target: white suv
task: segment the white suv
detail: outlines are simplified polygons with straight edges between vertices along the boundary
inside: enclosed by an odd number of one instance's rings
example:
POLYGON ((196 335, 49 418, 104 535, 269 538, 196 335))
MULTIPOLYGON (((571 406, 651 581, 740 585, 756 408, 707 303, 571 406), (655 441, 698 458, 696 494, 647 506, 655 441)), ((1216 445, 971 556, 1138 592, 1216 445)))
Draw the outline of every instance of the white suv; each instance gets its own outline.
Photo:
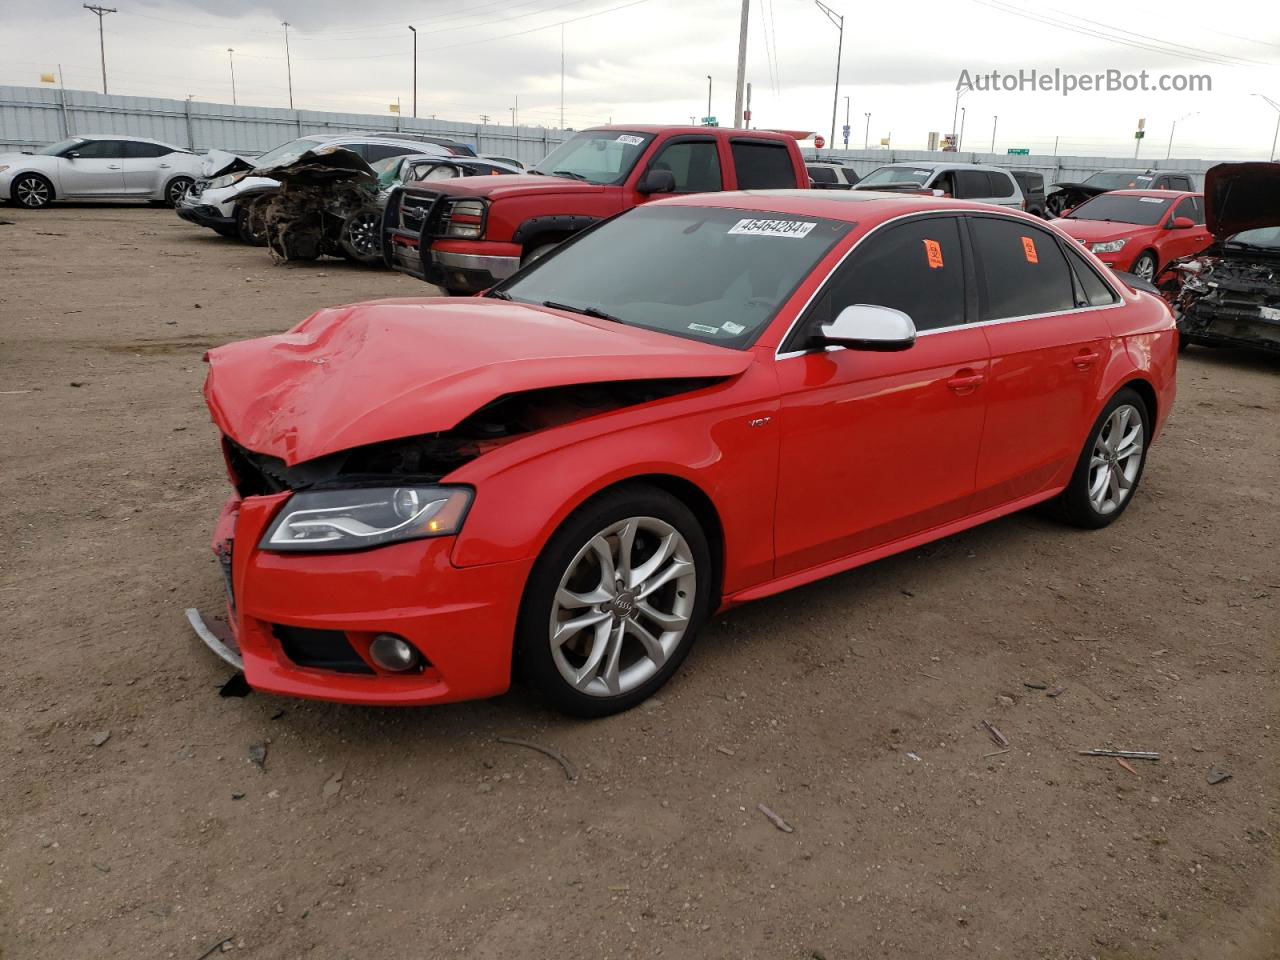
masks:
POLYGON ((1017 182, 1007 170, 988 165, 925 161, 920 163, 905 161, 876 168, 860 180, 852 189, 897 192, 939 191, 939 195, 1025 210, 1025 199, 1017 182))
POLYGON ((0 154, 0 195, 26 208, 40 209, 57 199, 139 199, 174 205, 201 173, 202 159, 190 151, 147 138, 107 135, 88 135, 69 138, 32 153, 0 154))

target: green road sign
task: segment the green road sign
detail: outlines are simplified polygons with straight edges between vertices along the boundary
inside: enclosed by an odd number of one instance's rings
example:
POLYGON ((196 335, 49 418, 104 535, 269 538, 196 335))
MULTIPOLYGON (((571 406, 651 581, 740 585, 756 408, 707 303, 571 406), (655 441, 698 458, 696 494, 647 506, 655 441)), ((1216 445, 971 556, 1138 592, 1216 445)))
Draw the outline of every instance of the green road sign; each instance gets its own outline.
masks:
POLYGON ((701 120, 702 125, 709 126, 718 126, 717 118, 713 116, 702 117, 701 120))
POLYGON ((1010 148, 1006 151, 1008 155, 1029 155, 1029 148, 1010 148))
POLYGON ((1135 131, 1135 139, 1143 139, 1145 136, 1145 132, 1141 130, 1135 131))

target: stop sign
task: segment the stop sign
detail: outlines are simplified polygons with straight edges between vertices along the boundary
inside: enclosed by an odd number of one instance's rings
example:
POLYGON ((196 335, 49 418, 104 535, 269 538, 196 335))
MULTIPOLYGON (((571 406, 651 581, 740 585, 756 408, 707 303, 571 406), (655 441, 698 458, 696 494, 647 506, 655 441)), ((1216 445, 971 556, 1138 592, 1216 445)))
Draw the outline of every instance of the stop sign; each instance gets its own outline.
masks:
POLYGON ((814 141, 815 148, 820 149, 824 147, 826 143, 825 138, 819 135, 820 136, 815 136, 814 141))

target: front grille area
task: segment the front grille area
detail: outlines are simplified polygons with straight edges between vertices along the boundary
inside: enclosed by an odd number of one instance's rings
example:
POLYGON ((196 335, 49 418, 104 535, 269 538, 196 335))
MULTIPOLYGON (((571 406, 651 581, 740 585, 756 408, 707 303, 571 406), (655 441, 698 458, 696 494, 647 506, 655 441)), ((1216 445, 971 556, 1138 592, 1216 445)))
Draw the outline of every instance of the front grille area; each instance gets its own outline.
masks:
POLYGON ((402 229, 420 234, 431 234, 429 229, 440 195, 433 193, 416 191, 412 193, 406 192, 402 195, 400 210, 400 225, 402 229))
POLYGON ((356 652, 343 632, 338 631, 303 628, 274 624, 272 628, 273 635, 279 641, 286 656, 298 666, 358 674, 373 674, 374 672, 356 652))
POLYGON ((287 479, 287 468, 283 460, 263 454, 255 453, 244 448, 224 435, 222 443, 234 486, 241 497, 270 495, 291 489, 287 479))

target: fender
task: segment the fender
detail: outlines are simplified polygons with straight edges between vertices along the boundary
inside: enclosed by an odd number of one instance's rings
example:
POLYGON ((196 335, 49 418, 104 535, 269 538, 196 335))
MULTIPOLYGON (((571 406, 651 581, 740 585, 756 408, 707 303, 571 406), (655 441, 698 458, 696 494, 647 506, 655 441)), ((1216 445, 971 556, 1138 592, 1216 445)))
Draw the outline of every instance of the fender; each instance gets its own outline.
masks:
POLYGON ((536 216, 525 220, 516 228, 512 235, 512 242, 521 245, 529 245, 548 235, 572 234, 584 229, 604 218, 594 216, 565 214, 559 215, 536 216))

